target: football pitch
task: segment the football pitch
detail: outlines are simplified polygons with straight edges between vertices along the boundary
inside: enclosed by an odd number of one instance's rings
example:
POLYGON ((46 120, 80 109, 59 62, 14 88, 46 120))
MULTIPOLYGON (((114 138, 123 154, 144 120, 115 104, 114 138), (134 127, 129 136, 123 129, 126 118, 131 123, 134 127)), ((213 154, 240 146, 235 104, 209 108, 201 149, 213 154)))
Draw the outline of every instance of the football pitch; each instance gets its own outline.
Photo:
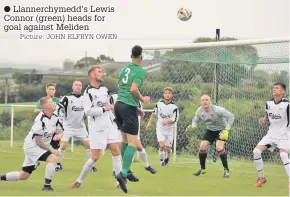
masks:
MULTIPOLYGON (((0 196, 121 196, 125 195, 130 196, 289 196, 287 176, 282 165, 270 165, 265 164, 265 171, 268 182, 261 188, 253 187, 256 180, 256 172, 253 163, 248 163, 230 162, 231 176, 228 180, 222 178, 223 171, 220 163, 207 165, 207 174, 199 177, 196 177, 192 175, 199 167, 196 157, 190 158, 182 158, 180 155, 175 163, 171 162, 168 166, 162 167, 159 164, 158 154, 147 150, 150 163, 157 169, 157 174, 153 175, 144 170, 144 165, 140 162, 134 162, 132 170, 141 181, 134 183, 128 182, 128 194, 124 194, 120 189, 115 186, 116 182, 112 176, 112 163, 110 154, 107 150, 105 155, 101 157, 97 164, 98 172, 90 172, 87 178, 81 187, 77 189, 72 189, 67 186, 76 180, 86 160, 84 149, 80 146, 75 146, 74 152, 66 151, 63 162, 64 170, 56 173, 52 182, 52 186, 56 191, 48 193, 41 191, 44 180, 44 171, 46 164, 43 162, 27 181, 9 182, 0 181, 0 196)), ((0 173, 19 170, 21 168, 24 157, 22 146, 23 142, 19 142, 15 143, 13 148, 9 148, 9 142, 5 141, 0 141, 0 173)))

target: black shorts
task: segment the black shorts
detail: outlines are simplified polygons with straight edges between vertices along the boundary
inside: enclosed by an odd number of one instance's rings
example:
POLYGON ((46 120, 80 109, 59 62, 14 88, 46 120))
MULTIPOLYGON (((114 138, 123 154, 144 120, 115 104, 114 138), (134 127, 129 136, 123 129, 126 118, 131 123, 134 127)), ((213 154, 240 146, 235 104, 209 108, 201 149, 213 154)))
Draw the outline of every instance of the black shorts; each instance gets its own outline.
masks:
POLYGON ((117 101, 114 107, 115 114, 116 118, 116 122, 119 130, 125 133, 133 135, 138 135, 139 125, 138 120, 138 116, 137 107, 129 105, 119 101, 117 101))
POLYGON ((202 140, 207 141, 211 144, 217 140, 221 140, 219 137, 219 135, 222 130, 214 131, 213 131, 206 129, 206 130, 202 139, 202 140))
MULTIPOLYGON (((36 168, 38 166, 33 165, 31 166, 26 166, 22 167, 22 171, 26 172, 30 174, 32 174, 32 173, 36 168)), ((39 161, 46 161, 48 157, 52 154, 50 151, 45 152, 43 155, 42 154, 38 160, 39 161)))
MULTIPOLYGON (((59 149, 60 145, 60 140, 54 140, 52 139, 50 143, 51 146, 55 149, 59 149)), ((55 135, 57 135, 55 132, 52 137, 53 139, 55 135)))

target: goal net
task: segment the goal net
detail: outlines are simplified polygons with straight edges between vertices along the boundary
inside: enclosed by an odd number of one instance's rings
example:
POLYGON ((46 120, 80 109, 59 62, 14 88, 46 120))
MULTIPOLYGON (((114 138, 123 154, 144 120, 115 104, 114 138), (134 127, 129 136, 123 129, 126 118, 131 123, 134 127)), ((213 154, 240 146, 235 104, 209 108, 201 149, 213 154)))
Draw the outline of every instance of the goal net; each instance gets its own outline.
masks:
MULTIPOLYGON (((230 161, 252 161, 252 151, 261 138, 267 133, 267 125, 259 126, 258 119, 264 115, 265 102, 272 98, 271 91, 274 82, 284 82, 289 89, 289 38, 276 38, 274 39, 244 40, 212 42, 195 43, 182 45, 154 46, 150 46, 144 47, 144 65, 151 65, 146 67, 148 74, 142 90, 144 95, 150 95, 152 103, 143 107, 149 111, 154 108, 157 101, 162 98, 163 88, 170 85, 174 90, 174 99, 180 110, 180 118, 176 127, 176 137, 174 143, 174 152, 178 161, 198 159, 199 143, 204 133, 204 125, 201 125, 198 129, 193 132, 186 132, 186 127, 190 124, 196 110, 200 105, 200 99, 201 95, 206 94, 211 95, 213 103, 224 107, 230 111, 235 115, 235 121, 230 133, 230 139, 226 146, 230 161)), ((158 149, 158 144, 155 131, 155 125, 152 125, 151 130, 145 132, 145 127, 151 114, 149 113, 142 119, 141 126, 141 139, 144 145, 148 147, 152 147, 156 152, 158 149)), ((266 151, 263 155, 265 162, 280 163, 280 159, 279 154, 274 154, 266 151)), ((215 159, 215 147, 210 145, 209 150, 208 158, 215 159)))

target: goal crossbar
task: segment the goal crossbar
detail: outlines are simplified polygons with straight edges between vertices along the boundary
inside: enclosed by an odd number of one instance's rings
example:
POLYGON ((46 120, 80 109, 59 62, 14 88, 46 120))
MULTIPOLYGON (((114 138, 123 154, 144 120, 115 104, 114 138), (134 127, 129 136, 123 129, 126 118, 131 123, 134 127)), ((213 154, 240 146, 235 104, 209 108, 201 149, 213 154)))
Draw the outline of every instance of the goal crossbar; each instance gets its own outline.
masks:
POLYGON ((266 44, 275 43, 279 43, 288 42, 290 41, 290 37, 281 37, 277 38, 273 38, 253 39, 242 40, 226 41, 212 42, 192 43, 183 44, 167 45, 146 45, 142 47, 145 50, 150 50, 170 49, 174 49, 197 48, 204 48, 213 47, 232 46, 252 45, 266 44))

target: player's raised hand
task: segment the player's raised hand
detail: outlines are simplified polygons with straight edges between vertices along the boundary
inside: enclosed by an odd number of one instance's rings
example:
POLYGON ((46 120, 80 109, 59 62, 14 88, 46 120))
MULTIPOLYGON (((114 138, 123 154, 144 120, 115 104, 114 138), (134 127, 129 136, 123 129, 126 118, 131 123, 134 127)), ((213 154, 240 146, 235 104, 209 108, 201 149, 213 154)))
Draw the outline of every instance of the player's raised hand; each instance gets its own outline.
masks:
POLYGON ((261 125, 265 123, 265 118, 263 117, 259 119, 259 124, 261 125))
POLYGON ((186 132, 191 131, 192 131, 198 127, 195 125, 191 125, 193 124, 189 125, 186 129, 186 132))
POLYGON ((149 104, 150 102, 150 97, 148 96, 144 96, 142 100, 143 103, 145 104, 149 104))

